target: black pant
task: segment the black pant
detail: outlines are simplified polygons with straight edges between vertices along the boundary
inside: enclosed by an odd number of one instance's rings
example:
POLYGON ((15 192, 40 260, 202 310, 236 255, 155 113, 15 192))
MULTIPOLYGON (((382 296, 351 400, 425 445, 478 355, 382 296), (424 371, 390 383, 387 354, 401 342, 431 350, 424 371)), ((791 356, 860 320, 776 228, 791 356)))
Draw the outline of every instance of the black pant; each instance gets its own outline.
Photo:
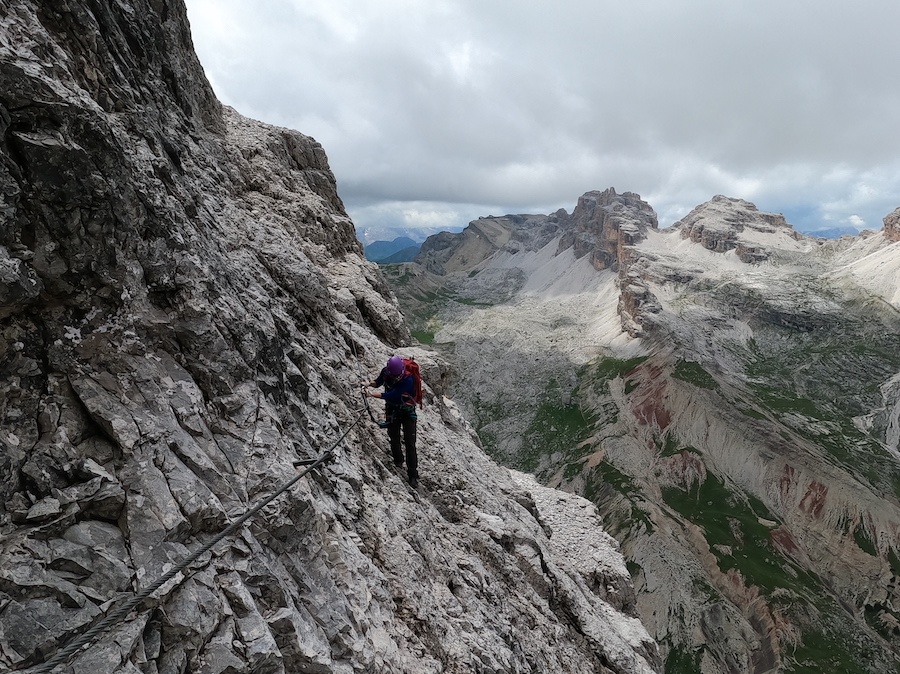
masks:
POLYGON ((401 428, 406 451, 405 458, 409 480, 418 480, 416 441, 417 415, 413 406, 404 406, 395 409, 387 410, 388 431, 393 459, 398 466, 403 465, 404 461, 404 456, 401 450, 401 428))

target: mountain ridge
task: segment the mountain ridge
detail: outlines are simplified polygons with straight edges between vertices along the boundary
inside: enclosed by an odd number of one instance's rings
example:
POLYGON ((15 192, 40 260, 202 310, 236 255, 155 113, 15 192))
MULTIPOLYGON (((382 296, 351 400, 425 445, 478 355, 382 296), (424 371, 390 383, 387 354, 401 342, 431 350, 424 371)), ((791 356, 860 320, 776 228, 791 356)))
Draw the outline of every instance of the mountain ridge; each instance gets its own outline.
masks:
POLYGON ((420 248, 420 244, 408 237, 397 237, 391 241, 375 241, 369 244, 364 245, 364 249, 366 258, 375 262, 406 262, 411 261, 420 248))

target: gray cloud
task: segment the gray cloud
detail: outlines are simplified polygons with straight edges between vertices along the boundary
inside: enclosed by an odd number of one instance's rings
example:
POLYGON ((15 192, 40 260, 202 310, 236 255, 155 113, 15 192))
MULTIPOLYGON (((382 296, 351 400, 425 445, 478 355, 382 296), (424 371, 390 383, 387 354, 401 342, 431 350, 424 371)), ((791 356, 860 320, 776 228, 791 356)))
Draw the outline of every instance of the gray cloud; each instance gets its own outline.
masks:
POLYGON ((760 0, 724 3, 719 0, 635 0, 629 3, 600 1, 468 0, 300 0, 288 1, 187 0, 195 46, 218 96, 244 114, 310 134, 324 145, 345 203, 360 230, 393 222, 407 226, 460 227, 477 215, 571 209, 582 192, 609 187, 638 192, 655 207, 664 226, 718 193, 749 199, 765 210, 784 212, 793 225, 806 229, 849 224, 878 229, 883 216, 900 204, 900 136, 895 132, 900 113, 900 51, 895 48, 900 5, 879 0, 760 0))

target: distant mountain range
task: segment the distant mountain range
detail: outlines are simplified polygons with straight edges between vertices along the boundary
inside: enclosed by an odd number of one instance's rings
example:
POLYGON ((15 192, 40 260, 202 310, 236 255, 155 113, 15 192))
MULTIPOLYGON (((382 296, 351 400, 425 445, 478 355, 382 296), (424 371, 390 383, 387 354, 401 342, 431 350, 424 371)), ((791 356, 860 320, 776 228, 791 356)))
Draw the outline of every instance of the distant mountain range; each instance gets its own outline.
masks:
POLYGON ((416 257, 422 245, 409 237, 402 236, 396 238, 391 241, 376 241, 365 246, 365 254, 367 259, 381 264, 410 262, 416 257))
MULTIPOLYGON (((407 236, 399 236, 391 240, 378 240, 367 244, 363 241, 366 259, 381 264, 392 264, 412 262, 421 249, 423 244, 407 236)), ((855 236, 860 233, 854 228, 845 226, 806 231, 801 232, 807 235, 818 238, 836 239, 846 235, 855 236)))
POLYGON ((846 226, 836 227, 811 230, 797 230, 807 235, 818 238, 836 239, 845 236, 855 236, 859 235, 860 231, 854 227, 846 226))

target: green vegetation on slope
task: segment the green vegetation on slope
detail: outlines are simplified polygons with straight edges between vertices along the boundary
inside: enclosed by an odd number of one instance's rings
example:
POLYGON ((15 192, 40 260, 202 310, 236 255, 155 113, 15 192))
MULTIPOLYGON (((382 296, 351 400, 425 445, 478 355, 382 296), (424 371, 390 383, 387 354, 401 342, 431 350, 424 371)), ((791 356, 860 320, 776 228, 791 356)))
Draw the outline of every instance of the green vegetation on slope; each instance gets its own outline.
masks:
POLYGON ((786 377, 771 383, 751 382, 751 390, 755 392, 759 404, 772 413, 774 417, 814 445, 820 447, 833 459, 835 464, 852 474, 861 476, 884 493, 892 493, 900 498, 900 471, 894 459, 880 443, 857 427, 848 411, 833 401, 800 396, 790 386, 790 378, 786 377))
POLYGON ((548 384, 544 399, 531 422, 524 432, 522 451, 516 467, 529 472, 535 472, 544 460, 556 454, 569 457, 577 454, 577 448, 580 443, 590 436, 596 422, 596 418, 576 404, 560 402, 563 397, 555 380, 551 380, 548 384))
POLYGON ((852 633, 845 619, 836 615, 830 617, 828 622, 832 623, 822 630, 810 630, 803 633, 801 642, 793 652, 786 655, 786 671, 792 674, 820 674, 827 672, 846 674, 877 674, 900 673, 900 663, 894 662, 892 666, 883 662, 883 654, 879 645, 872 642, 863 635, 852 633))
POLYGON ((604 526, 606 531, 622 540, 620 535, 642 530, 646 533, 651 533, 655 528, 647 513, 640 505, 642 498, 641 490, 632 478, 606 461, 601 461, 589 471, 585 471, 579 462, 580 475, 584 482, 582 495, 594 503, 605 513, 604 526), (611 508, 606 507, 613 501, 617 502, 615 507, 611 508))
POLYGON ((666 432, 664 435, 664 442, 660 452, 660 457, 665 457, 674 456, 686 452, 698 455, 698 456, 703 454, 697 448, 690 446, 684 446, 680 445, 676 436, 672 433, 666 432))
MULTIPOLYGON (((565 463, 567 477, 573 477, 582 468, 572 462, 582 458, 580 446, 598 426, 615 423, 618 408, 611 401, 597 409, 589 409, 579 402, 586 399, 585 393, 590 390, 594 397, 607 395, 610 380, 626 375, 647 358, 641 357, 627 360, 608 358, 597 359, 579 369, 575 386, 571 390, 562 385, 554 378, 549 379, 534 417, 522 433, 522 450, 511 464, 518 469, 529 472, 555 472, 556 468, 565 463), (553 465, 548 463, 553 456, 553 465)), ((476 398, 476 428, 480 430, 492 421, 509 414, 502 406, 485 404, 476 398)), ((488 448, 493 445, 489 433, 483 440, 488 448)))
POLYGON ((485 302, 466 297, 460 297, 452 287, 435 284, 434 278, 426 274, 415 275, 408 264, 384 264, 380 266, 400 302, 406 319, 410 327, 412 335, 419 343, 429 345, 434 343, 435 336, 441 326, 440 317, 447 307, 454 304, 476 307, 488 307, 493 305, 489 302, 485 302))
MULTIPOLYGON (((721 392, 750 425, 762 428, 775 443, 821 449, 827 461, 900 498, 900 471, 879 442, 853 421, 881 405, 880 385, 900 369, 900 319, 850 302, 837 311, 840 295, 825 288, 811 288, 824 300, 813 308, 770 296, 737 283, 700 288, 706 304, 750 325, 753 337, 747 343, 732 338, 737 332, 712 330, 708 344, 723 355, 713 370, 694 360, 693 342, 671 343, 684 359, 677 361, 671 377, 699 388, 721 392), (820 306, 830 307, 828 315, 818 310, 820 306)), ((769 606, 802 632, 798 648, 783 640, 786 668, 799 673, 826 671, 854 672, 895 671, 882 667, 886 651, 870 642, 874 632, 892 640, 889 606, 864 606, 865 617, 872 629, 851 618, 822 580, 779 551, 786 545, 777 520, 760 501, 739 491, 728 482, 707 472, 707 480, 688 489, 663 488, 662 497, 674 520, 685 518, 702 529, 721 570, 739 572, 747 584, 759 588, 769 606)), ((604 512, 604 527, 621 541, 653 532, 642 484, 606 460, 586 465, 586 456, 597 450, 583 442, 596 432, 616 433, 620 404, 610 394, 611 381, 628 395, 646 378, 647 370, 639 367, 647 357, 628 359, 598 358, 580 369, 576 388, 564 391, 550 381, 537 412, 522 433, 522 454, 503 461, 544 478, 560 472, 604 512)), ((436 316, 446 304, 478 306, 478 302, 443 288, 430 293, 419 292, 414 329, 419 340, 430 344, 439 328, 436 316)), ((512 417, 509 407, 475 401, 476 425, 488 450, 497 445, 487 428, 500 428, 491 422, 512 417)), ((703 655, 716 659, 715 654, 673 643, 664 670, 671 674, 696 671, 703 655)), ((699 449, 680 443, 674 431, 656 439, 661 459, 688 452, 702 458, 699 449)), ((846 532, 866 554, 877 555, 876 543, 862 526, 848 524, 846 532)), ((695 591, 712 605, 727 600, 710 584, 695 591)), ((889 550, 891 565, 900 575, 900 560, 889 550)))
POLYGON ((414 338, 421 344, 425 345, 429 345, 433 343, 435 337, 434 333, 426 330, 414 330, 410 332, 414 338))
MULTIPOLYGON (((722 571, 737 570, 747 583, 758 587, 773 605, 792 616, 804 631, 796 650, 786 658, 788 671, 798 674, 810 674, 829 671, 851 674, 870 674, 875 671, 900 671, 881 669, 882 649, 857 627, 847 622, 845 609, 833 599, 831 592, 819 578, 780 554, 772 542, 772 528, 760 520, 775 521, 775 517, 754 496, 734 494, 719 478, 709 473, 704 483, 686 492, 676 488, 663 489, 664 502, 685 518, 700 527, 722 571)), ((666 663, 666 672, 689 672, 693 655, 674 649, 666 663)), ((886 607, 870 607, 866 616, 876 631, 885 632, 876 618, 886 607)))
POLYGON ((702 650, 698 649, 692 652, 675 647, 670 649, 666 658, 665 665, 664 674, 697 674, 700 670, 700 665, 702 657, 702 650))
POLYGON ((601 387, 602 392, 608 392, 608 382, 613 379, 625 377, 647 359, 647 355, 624 360, 610 357, 602 357, 594 360, 584 366, 579 373, 579 381, 585 383, 601 387))
MULTIPOLYGON (((853 420, 883 406, 881 386, 900 370, 900 313, 883 303, 864 298, 847 299, 820 279, 805 282, 806 299, 790 306, 770 304, 756 292, 736 285, 725 293, 733 307, 737 307, 753 329, 753 338, 745 344, 726 344, 729 352, 741 360, 746 379, 757 400, 749 406, 763 410, 814 445, 822 448, 836 466, 867 481, 883 493, 900 497, 900 469, 878 439, 861 429, 853 420)), ((760 416, 758 410, 744 410, 750 416, 760 416)))
POLYGON ((673 375, 674 378, 682 380, 700 388, 713 389, 717 389, 718 385, 714 378, 697 362, 687 361, 680 360, 676 365, 673 375))
POLYGON ((682 516, 700 527, 723 572, 734 569, 740 572, 747 582, 769 593, 778 588, 787 588, 798 594, 811 596, 821 590, 821 582, 780 554, 774 547, 771 537, 772 528, 760 520, 777 521, 761 501, 750 495, 737 495, 730 491, 723 481, 708 471, 706 481, 686 492, 676 487, 663 488, 662 493, 664 502, 682 516))

